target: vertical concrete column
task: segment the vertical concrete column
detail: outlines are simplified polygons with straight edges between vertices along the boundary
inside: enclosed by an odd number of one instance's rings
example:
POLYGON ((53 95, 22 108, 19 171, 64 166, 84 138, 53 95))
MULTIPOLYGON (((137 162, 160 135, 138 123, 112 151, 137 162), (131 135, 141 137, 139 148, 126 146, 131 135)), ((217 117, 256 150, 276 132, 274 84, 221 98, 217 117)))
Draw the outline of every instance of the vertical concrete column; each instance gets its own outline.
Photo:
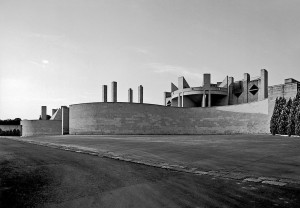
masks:
POLYGON ((211 91, 209 89, 208 94, 208 107, 211 107, 211 91))
POLYGON ((117 102, 117 82, 113 81, 111 84, 111 102, 117 102))
POLYGON ((66 106, 61 106, 62 116, 62 135, 69 134, 69 108, 66 106))
POLYGON ((107 85, 102 85, 102 102, 107 102, 107 85))
POLYGON ((243 86, 243 103, 248 103, 248 92, 249 94, 248 90, 248 86, 250 81, 250 75, 248 73, 244 73, 243 86))
POLYGON ((260 90, 259 88, 258 94, 259 100, 263 100, 267 98, 268 98, 268 71, 265 69, 261 69, 261 79, 260 90))
POLYGON ((128 102, 131 103, 133 102, 133 91, 130 87, 128 90, 128 102))
POLYGON ((179 92, 178 97, 178 101, 177 106, 180 107, 181 107, 181 97, 179 92))
POLYGON ((204 89, 202 100, 202 107, 206 107, 206 93, 204 89))
POLYGON ((182 102, 181 103, 181 107, 184 107, 184 92, 182 92, 182 96, 181 100, 182 102))
POLYGON ((211 74, 203 74, 203 87, 210 87, 211 81, 211 74))
POLYGON ((47 120, 47 106, 41 106, 41 119, 43 120, 47 120))
POLYGON ((233 103, 232 98, 233 100, 233 91, 234 79, 233 77, 229 77, 228 80, 228 96, 227 94, 228 100, 228 105, 232 104, 233 103))
POLYGON ((139 103, 143 103, 143 87, 141 84, 138 88, 138 101, 139 103))
POLYGON ((52 109, 52 117, 54 115, 57 110, 58 109, 52 109))

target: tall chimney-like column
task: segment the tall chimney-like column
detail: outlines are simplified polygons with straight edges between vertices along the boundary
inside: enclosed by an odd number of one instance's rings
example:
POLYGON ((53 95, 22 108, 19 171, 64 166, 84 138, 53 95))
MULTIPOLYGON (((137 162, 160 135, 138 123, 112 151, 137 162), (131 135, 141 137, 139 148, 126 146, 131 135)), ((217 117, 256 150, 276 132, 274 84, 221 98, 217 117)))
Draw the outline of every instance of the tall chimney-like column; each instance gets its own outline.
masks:
POLYGON ((47 120, 47 106, 42 106, 41 109, 41 119, 43 120, 47 120))
POLYGON ((111 84, 111 102, 117 102, 117 82, 113 81, 111 84))
POLYGON ((210 87, 211 81, 211 75, 209 74, 203 74, 203 87, 208 88, 210 87))
POLYGON ((261 88, 258 92, 258 96, 259 100, 263 100, 267 98, 268 98, 268 71, 265 69, 261 69, 261 83, 260 88, 261 88))
POLYGON ((143 87, 141 84, 138 88, 138 101, 139 103, 143 103, 143 87))
POLYGON ((102 102, 107 102, 107 85, 102 85, 102 102))
POLYGON ((128 102, 131 103, 133 102, 133 90, 130 88, 129 87, 128 94, 128 102))
POLYGON ((244 73, 243 86, 243 103, 248 103, 249 99, 248 101, 248 97, 249 91, 248 93, 249 88, 248 90, 250 79, 250 75, 248 73, 244 73))
POLYGON ((62 135, 69 134, 69 108, 66 106, 61 106, 62 116, 62 135))

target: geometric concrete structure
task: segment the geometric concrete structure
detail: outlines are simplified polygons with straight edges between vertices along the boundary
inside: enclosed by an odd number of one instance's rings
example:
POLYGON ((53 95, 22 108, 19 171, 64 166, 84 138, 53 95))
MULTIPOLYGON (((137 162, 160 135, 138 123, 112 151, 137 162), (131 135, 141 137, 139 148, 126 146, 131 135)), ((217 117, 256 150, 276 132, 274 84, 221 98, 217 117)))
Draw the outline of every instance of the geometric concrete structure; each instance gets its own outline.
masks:
POLYGON ((62 120, 62 116, 61 109, 57 109, 55 113, 51 116, 50 120, 62 120))
MULTIPOLYGON (((143 88, 141 84, 138 88, 138 103, 133 103, 133 92, 131 88, 128 91, 128 102, 117 102, 117 83, 112 81, 112 102, 87 103, 70 105, 70 108, 63 106, 53 114, 50 120, 35 120, 31 121, 25 120, 21 121, 23 135, 74 134, 184 134, 256 134, 260 133, 265 134, 269 133, 269 128, 270 118, 272 114, 276 97, 284 97, 286 98, 295 97, 300 90, 300 82, 291 78, 285 80, 284 84, 277 85, 268 87, 268 72, 263 68, 259 76, 251 79, 249 74, 245 73, 243 79, 237 81, 232 77, 226 76, 222 82, 211 83, 211 74, 203 74, 203 85, 196 87, 191 87, 183 76, 178 78, 178 87, 171 83, 171 92, 164 92, 164 105, 143 104, 143 88)), ((46 106, 42 106, 42 113, 44 119, 46 112, 46 106)))
POLYGON ((143 86, 141 85, 139 86, 138 87, 138 103, 143 103, 143 86))
POLYGON ((62 113, 62 135, 69 134, 69 108, 67 106, 63 106, 61 107, 62 113))
POLYGON ((117 82, 113 81, 111 84, 111 102, 117 102, 117 82))
POLYGON ((300 82, 292 78, 289 78, 284 80, 284 84, 282 84, 271 86, 268 89, 268 96, 270 100, 274 100, 278 97, 283 97, 287 99, 295 97, 295 96, 300 89, 300 82))
POLYGON ((107 102, 107 85, 102 85, 102 102, 107 102))
POLYGON ((131 103, 133 102, 133 90, 130 88, 129 87, 128 94, 128 102, 131 103))
POLYGON ((53 116, 58 109, 52 109, 52 116, 53 116))
POLYGON ((41 106, 41 120, 47 120, 47 106, 41 106))
POLYGON ((205 107, 222 106, 231 105, 254 102, 263 100, 268 97, 268 71, 262 68, 260 76, 252 79, 250 79, 250 75, 247 73, 244 74, 244 79, 239 81, 234 81, 234 78, 226 76, 222 82, 211 83, 211 74, 203 74, 203 82, 202 86, 190 87, 184 77, 178 77, 178 87, 171 83, 171 92, 164 92, 164 100, 165 106, 182 107, 205 107))

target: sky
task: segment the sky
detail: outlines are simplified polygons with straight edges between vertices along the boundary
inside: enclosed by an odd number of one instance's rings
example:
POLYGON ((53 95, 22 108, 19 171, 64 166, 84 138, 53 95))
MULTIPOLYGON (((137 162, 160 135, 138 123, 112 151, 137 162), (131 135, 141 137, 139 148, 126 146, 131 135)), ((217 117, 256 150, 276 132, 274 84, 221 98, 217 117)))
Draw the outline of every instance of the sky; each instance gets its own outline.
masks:
POLYGON ((66 105, 81 103, 102 101, 102 85, 108 85, 108 100, 110 101, 111 81, 118 81, 118 101, 127 103, 128 89, 133 88, 134 102, 137 102, 138 85, 144 85, 144 103, 163 104, 163 91, 170 91, 170 82, 177 84, 178 76, 184 76, 191 86, 201 86, 203 73, 211 73, 212 82, 222 81, 227 75, 239 80, 243 79, 243 74, 248 73, 254 77, 260 76, 260 69, 267 69, 269 73, 269 85, 282 84, 285 78, 294 78, 300 81, 300 0, 294 0, 41 0, 0 0, 0 119, 38 119, 43 105, 47 106, 48 114, 51 114, 51 109, 66 105))

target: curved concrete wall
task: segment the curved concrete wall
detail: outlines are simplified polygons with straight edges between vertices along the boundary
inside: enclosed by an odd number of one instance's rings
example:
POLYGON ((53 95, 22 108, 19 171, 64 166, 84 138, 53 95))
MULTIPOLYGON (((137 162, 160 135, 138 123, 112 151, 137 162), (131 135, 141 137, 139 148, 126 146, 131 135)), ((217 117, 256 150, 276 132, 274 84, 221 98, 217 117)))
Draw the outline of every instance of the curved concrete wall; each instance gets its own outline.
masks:
MULTIPOLYGON (((157 105, 130 103, 94 103, 76 104, 70 106, 70 134, 240 134, 238 133, 248 134, 269 133, 268 103, 266 100, 256 104, 267 111, 262 113, 254 113, 236 112, 235 108, 231 106, 226 107, 200 108, 184 108, 168 107, 157 105)), ((244 104, 243 109, 248 107, 253 108, 253 103, 248 104, 244 104)), ((260 109, 260 112, 265 111, 260 109)))
POLYGON ((21 121, 22 129, 22 136, 26 136, 43 135, 61 135, 62 133, 62 121, 60 120, 23 120, 21 121))

